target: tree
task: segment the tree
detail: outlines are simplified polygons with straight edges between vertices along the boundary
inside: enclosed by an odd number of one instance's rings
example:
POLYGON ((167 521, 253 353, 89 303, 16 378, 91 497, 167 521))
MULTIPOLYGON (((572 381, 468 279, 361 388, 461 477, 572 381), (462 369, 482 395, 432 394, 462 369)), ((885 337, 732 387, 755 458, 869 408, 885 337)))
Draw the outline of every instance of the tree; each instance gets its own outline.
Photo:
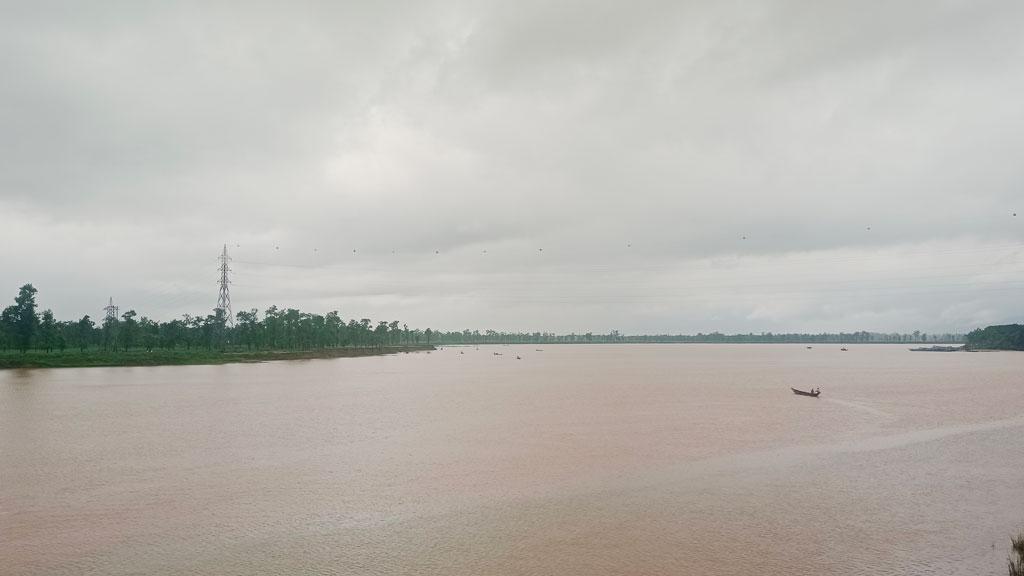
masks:
POLYGON ((360 342, 360 323, 355 320, 356 319, 351 319, 348 323, 347 327, 347 331, 349 339, 349 344, 354 346, 358 346, 360 342))
POLYGON ((173 350, 177 346, 179 342, 185 342, 187 347, 191 349, 191 344, 188 338, 188 326, 186 321, 176 319, 169 322, 161 323, 159 329, 161 346, 167 349, 173 350))
POLYGON ((18 349, 24 354, 31 347, 39 322, 35 312, 36 308, 35 295, 38 291, 30 284, 26 284, 19 289, 19 293, 15 300, 13 315, 14 340, 18 349))
POLYGON ((143 347, 150 353, 159 341, 159 327, 158 323, 145 317, 142 317, 139 322, 139 329, 143 347))
POLYGON ((57 343, 57 325, 53 314, 51 310, 47 309, 42 313, 39 325, 39 344, 47 353, 51 352, 54 347, 57 343))
POLYGON ((294 349, 299 346, 300 326, 302 315, 300 311, 292 308, 287 308, 283 313, 281 319, 283 324, 285 345, 290 349, 294 349))
POLYGON ((83 351, 88 347, 92 337, 95 325, 90 316, 86 315, 76 323, 76 334, 80 351, 83 351))
POLYGON ((330 311, 325 318, 325 328, 328 334, 327 338, 331 346, 338 347, 342 345, 345 328, 345 323, 340 317, 338 311, 330 311))
POLYGON ((102 342, 104 350, 116 348, 118 335, 118 321, 116 316, 110 315, 105 317, 102 326, 102 342))
POLYGON ((11 347, 16 345, 16 307, 12 305, 5 308, 0 314, 0 345, 5 351, 11 347))
POLYGON ((263 323, 264 331, 264 343, 268 348, 275 349, 279 347, 282 334, 282 314, 276 306, 272 306, 265 311, 263 323))
POLYGON ((213 314, 206 317, 200 324, 201 334, 203 344, 208 348, 215 348, 222 350, 226 342, 226 329, 227 317, 224 308, 215 308, 213 314))
POLYGON ((139 331, 139 323, 134 318, 138 315, 134 310, 130 310, 122 314, 123 324, 121 334, 121 341, 125 351, 134 345, 137 339, 139 331))
POLYGON ((191 350, 194 345, 198 346, 198 336, 202 323, 202 319, 198 317, 194 317, 188 314, 184 314, 182 322, 182 332, 186 345, 186 350, 191 350))
POLYGON ((61 321, 56 323, 56 346, 63 355, 70 341, 74 339, 74 321, 61 321))
POLYGON ((258 310, 254 308, 248 311, 242 310, 236 313, 237 327, 240 342, 245 344, 250 351, 256 343, 256 338, 258 331, 259 324, 258 315, 258 310))

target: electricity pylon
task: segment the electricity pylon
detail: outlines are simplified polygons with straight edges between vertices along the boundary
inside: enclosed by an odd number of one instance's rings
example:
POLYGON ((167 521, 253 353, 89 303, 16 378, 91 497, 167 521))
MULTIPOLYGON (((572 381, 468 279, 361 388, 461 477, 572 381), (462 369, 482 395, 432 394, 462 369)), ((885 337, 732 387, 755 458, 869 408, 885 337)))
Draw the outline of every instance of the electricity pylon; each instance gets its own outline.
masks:
POLYGON ((219 257, 220 265, 219 267, 220 275, 219 285, 220 283, 218 302, 215 309, 223 311, 226 321, 229 326, 233 326, 233 317, 229 287, 230 283, 229 274, 231 270, 229 266, 230 259, 225 243, 222 253, 219 257))
POLYGON ((118 318, 118 314, 119 308, 113 304, 112 297, 110 297, 109 301, 107 306, 102 309, 106 312, 105 318, 105 322, 113 320, 111 321, 117 322, 118 318))

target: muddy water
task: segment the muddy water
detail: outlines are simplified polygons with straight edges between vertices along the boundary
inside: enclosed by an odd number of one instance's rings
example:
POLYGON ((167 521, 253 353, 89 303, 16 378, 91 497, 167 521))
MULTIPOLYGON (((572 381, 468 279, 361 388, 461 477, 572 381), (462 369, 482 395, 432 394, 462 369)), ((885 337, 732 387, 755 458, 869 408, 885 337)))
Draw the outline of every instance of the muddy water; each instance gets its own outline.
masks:
POLYGON ((1003 574, 1010 533, 1024 525, 1024 353, 911 353, 901 346, 851 346, 848 353, 829 346, 598 345, 450 348, 430 354, 218 366, 0 371, 0 574, 706 574, 1003 574), (788 387, 823 389, 820 399, 795 397, 788 387))

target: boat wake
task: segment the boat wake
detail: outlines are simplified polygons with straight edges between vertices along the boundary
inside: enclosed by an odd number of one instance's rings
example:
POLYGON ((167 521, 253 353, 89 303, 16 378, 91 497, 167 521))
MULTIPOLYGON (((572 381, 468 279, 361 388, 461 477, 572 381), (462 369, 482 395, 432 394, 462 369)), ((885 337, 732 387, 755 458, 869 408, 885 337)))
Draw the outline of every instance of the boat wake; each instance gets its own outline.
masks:
POLYGON ((887 418, 891 418, 892 414, 867 405, 849 401, 832 398, 825 399, 825 401, 866 412, 876 416, 887 418))

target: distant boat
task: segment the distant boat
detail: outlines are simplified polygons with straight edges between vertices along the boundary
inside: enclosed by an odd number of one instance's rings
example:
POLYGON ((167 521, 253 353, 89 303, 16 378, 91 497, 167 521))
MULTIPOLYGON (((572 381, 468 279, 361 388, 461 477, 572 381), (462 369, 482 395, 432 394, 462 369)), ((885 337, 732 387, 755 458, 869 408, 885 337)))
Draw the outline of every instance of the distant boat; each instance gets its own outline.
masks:
POLYGON ((498 356, 502 356, 502 354, 497 352, 494 352, 493 355, 498 356))
POLYGON ((811 349, 814 347, 810 346, 806 346, 806 349, 811 349))
POLYGON ((820 394, 820 390, 814 391, 809 391, 811 392, 799 390, 791 387, 792 392, 797 395, 813 397, 817 398, 820 394))
POLYGON ((840 351, 848 351, 848 349, 844 347, 840 349, 842 350, 840 351))
POLYGON ((521 360, 521 357, 517 355, 516 358, 517 360, 521 360))
POLYGON ((543 349, 535 349, 535 351, 539 352, 543 351, 543 349))

